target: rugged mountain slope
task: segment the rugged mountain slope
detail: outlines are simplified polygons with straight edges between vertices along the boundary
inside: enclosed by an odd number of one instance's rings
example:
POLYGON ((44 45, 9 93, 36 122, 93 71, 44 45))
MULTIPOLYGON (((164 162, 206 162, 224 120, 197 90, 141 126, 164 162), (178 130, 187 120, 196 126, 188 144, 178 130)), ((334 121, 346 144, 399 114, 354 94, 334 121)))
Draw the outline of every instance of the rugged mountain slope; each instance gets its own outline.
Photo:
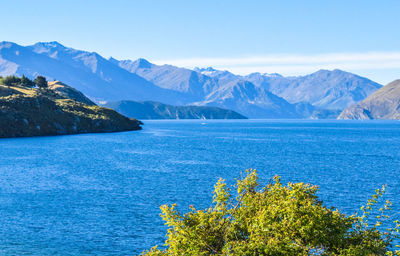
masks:
POLYGON ((290 103, 307 102, 316 107, 327 109, 343 109, 365 98, 382 86, 370 80, 353 74, 336 69, 332 71, 325 70, 321 70, 309 75, 296 77, 284 77, 276 74, 268 75, 256 73, 244 77, 245 79, 254 83, 285 99, 290 103))
POLYGON ((9 137, 40 136, 85 133, 113 132, 122 131, 137 130, 141 129, 141 122, 137 120, 126 117, 118 113, 113 110, 92 105, 88 105, 66 97, 55 90, 48 89, 44 90, 31 88, 15 87, 7 87, 0 84, 0 138, 9 137))
POLYGON ((362 101, 344 110, 337 119, 400 119, 400 80, 396 80, 383 87, 362 101))
POLYGON ((307 102, 318 108, 335 110, 347 107, 363 99, 381 87, 381 85, 370 80, 341 70, 321 70, 306 76, 289 77, 285 77, 276 73, 270 74, 253 73, 246 76, 235 75, 227 71, 219 71, 210 67, 203 69, 194 69, 198 72, 215 78, 224 83, 237 79, 245 80, 254 83, 256 86, 261 87, 270 92, 285 99, 290 103, 307 102))
POLYGON ((118 61, 114 59, 109 59, 120 67, 149 81, 162 88, 179 92, 184 93, 185 95, 186 102, 192 102, 201 100, 208 94, 213 91, 219 86, 216 80, 202 74, 189 69, 176 67, 169 65, 156 65, 151 63, 144 59, 139 59, 135 61, 126 60, 118 61))
POLYGON ((232 74, 226 71, 220 71, 208 69, 209 73, 199 69, 193 71, 185 68, 179 68, 169 65, 165 65, 159 66, 142 59, 135 61, 118 61, 114 59, 112 61, 121 67, 146 79, 163 88, 185 93, 185 98, 189 100, 189 104, 211 106, 231 109, 244 115, 254 118, 305 118, 304 113, 296 110, 296 106, 288 103, 283 99, 261 88, 255 86, 250 82, 246 82, 240 77, 232 74))
POLYGON ((251 118, 301 118, 302 116, 296 110, 294 105, 290 104, 283 99, 261 88, 257 87, 253 84, 249 82, 240 80, 236 80, 225 84, 218 89, 207 95, 204 101, 194 103, 197 105, 218 106, 230 109, 246 115, 251 118))
POLYGON ((65 47, 57 42, 43 43, 38 43, 34 45, 25 47, 9 42, 2 42, 0 45, 0 75, 9 75, 14 74, 19 75, 23 74, 31 78, 39 74, 46 76, 49 80, 58 79, 63 81, 68 84, 72 84, 80 91, 90 98, 99 101, 130 99, 139 100, 150 100, 148 99, 176 102, 181 98, 178 93, 158 87, 143 78, 125 70, 105 59, 96 53, 81 51, 65 47))
POLYGON ((134 118, 143 119, 245 119, 247 118, 233 111, 219 108, 215 107, 197 106, 176 106, 168 105, 157 102, 145 101, 147 102, 123 101, 116 102, 111 102, 104 105, 105 106, 113 109, 124 115, 134 118))
POLYGON ((285 78, 279 74, 252 74, 253 79, 233 74, 227 71, 220 71, 210 67, 205 69, 195 68, 196 71, 202 74, 207 75, 217 80, 220 86, 217 90, 208 95, 205 101, 198 103, 201 104, 210 105, 217 104, 224 107, 231 108, 237 111, 241 111, 250 117, 255 118, 313 118, 318 119, 331 118, 335 119, 340 112, 336 111, 328 110, 313 106, 309 103, 304 101, 291 104, 284 99, 272 93, 257 81, 256 76, 260 79, 275 78, 285 78), (236 97, 234 91, 239 92, 236 97))
POLYGON ((207 67, 209 68, 196 68, 193 70, 204 75, 217 79, 220 84, 224 84, 235 80, 244 80, 242 76, 236 75, 230 72, 225 70, 221 71, 222 70, 217 70, 211 67, 207 67))

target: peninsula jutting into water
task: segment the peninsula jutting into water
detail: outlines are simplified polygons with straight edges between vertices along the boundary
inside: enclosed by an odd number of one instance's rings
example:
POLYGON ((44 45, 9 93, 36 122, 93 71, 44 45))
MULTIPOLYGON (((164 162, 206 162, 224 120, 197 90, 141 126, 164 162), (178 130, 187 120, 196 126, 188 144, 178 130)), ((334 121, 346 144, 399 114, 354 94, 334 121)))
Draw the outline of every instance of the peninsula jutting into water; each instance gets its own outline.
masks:
POLYGON ((38 88, 34 88, 35 84, 26 77, 22 80, 17 77, 7 77, 0 80, 0 137, 15 137, 38 136, 59 135, 85 133, 116 132, 124 131, 141 130, 141 122, 135 119, 128 118, 110 109, 99 107, 78 91, 58 81, 47 83, 44 78, 43 84, 38 88))

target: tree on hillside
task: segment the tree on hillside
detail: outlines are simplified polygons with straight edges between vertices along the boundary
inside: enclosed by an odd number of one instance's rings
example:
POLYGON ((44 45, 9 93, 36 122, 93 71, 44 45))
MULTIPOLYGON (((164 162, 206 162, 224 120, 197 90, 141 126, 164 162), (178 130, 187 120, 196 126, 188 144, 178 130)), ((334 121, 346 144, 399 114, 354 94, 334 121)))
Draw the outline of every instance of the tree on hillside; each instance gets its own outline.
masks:
POLYGON ((35 83, 31 80, 25 76, 23 75, 20 80, 20 82, 21 86, 28 87, 34 87, 35 85, 35 83))
POLYGON ((47 81, 45 77, 41 76, 37 76, 34 81, 35 84, 40 88, 47 88, 48 84, 47 86, 47 81))
POLYGON ((3 84, 7 86, 16 86, 20 85, 21 81, 22 80, 18 77, 13 75, 11 76, 7 76, 3 79, 2 80, 3 84))
POLYGON ((366 207, 361 208, 361 214, 348 216, 332 208, 325 207, 318 199, 316 194, 318 187, 302 183, 289 183, 284 186, 278 176, 264 188, 259 185, 258 178, 256 171, 248 171, 246 178, 237 180, 235 197, 231 194, 231 190, 222 179, 218 181, 213 192, 213 205, 206 210, 198 210, 191 206, 188 213, 182 214, 177 211, 175 204, 169 206, 165 205, 161 207, 161 216, 169 228, 164 249, 153 248, 141 255, 166 255, 170 256, 193 255, 250 255, 254 256, 265 255, 365 255, 400 255, 400 251, 394 251, 392 247, 393 240, 399 237, 399 225, 397 221, 393 224, 394 228, 380 232, 379 227, 384 219, 388 218, 385 211, 391 209, 388 200, 378 212, 376 224, 369 226, 367 219, 371 217, 372 206, 380 203, 380 199, 384 192, 384 187, 377 190, 375 195, 369 200, 366 207))

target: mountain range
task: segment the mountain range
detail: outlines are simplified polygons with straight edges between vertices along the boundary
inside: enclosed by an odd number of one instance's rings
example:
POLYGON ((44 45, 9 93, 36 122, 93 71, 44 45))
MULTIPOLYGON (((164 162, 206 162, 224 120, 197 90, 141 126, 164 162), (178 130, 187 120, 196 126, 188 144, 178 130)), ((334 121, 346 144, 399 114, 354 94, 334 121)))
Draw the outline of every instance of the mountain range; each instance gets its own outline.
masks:
POLYGON ((395 119, 400 120, 400 80, 396 80, 378 90, 368 97, 360 102, 343 110, 338 119, 395 119))
POLYGON ((97 103, 126 100, 135 101, 156 101, 172 105, 186 105, 211 106, 230 109, 250 118, 286 118, 335 117, 335 113, 367 97, 382 86, 366 78, 340 70, 321 70, 307 76, 286 77, 276 74, 267 74, 255 73, 244 76, 233 74, 227 71, 222 71, 211 68, 198 68, 194 70, 167 65, 156 65, 144 59, 133 60, 117 60, 113 58, 107 59, 94 52, 88 52, 66 47, 57 42, 36 43, 30 46, 22 46, 9 42, 0 42, 0 75, 25 75, 32 78, 38 75, 43 75, 49 80, 60 80, 72 86, 83 93, 93 101, 97 103))

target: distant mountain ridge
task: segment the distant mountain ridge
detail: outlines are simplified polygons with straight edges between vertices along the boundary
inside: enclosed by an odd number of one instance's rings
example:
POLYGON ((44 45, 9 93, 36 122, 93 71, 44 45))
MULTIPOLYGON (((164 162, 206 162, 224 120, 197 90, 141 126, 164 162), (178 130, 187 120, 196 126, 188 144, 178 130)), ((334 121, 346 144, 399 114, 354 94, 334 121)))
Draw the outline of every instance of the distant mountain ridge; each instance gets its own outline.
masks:
MULTIPOLYGON (((298 113, 294 105, 290 104, 285 100, 259 87, 232 74, 231 79, 222 80, 221 77, 215 78, 194 70, 167 65, 155 65, 143 59, 139 59, 135 61, 124 60, 119 62, 112 60, 121 67, 142 77, 163 88, 186 94, 186 98, 190 101, 189 105, 208 106, 215 106, 230 109, 243 114, 252 118, 304 118, 303 113, 298 113)), ((231 73, 224 71, 219 72, 226 74, 231 73)))
POLYGON ((134 101, 119 101, 115 102, 110 102, 103 105, 112 109, 126 116, 134 118, 142 119, 247 119, 246 117, 236 112, 216 107, 196 106, 174 106, 151 101, 138 102, 134 101))
POLYGON ((227 71, 219 71, 211 68, 203 69, 196 68, 198 72, 217 78, 223 81, 228 81, 235 78, 248 81, 274 94, 283 98, 292 104, 302 102, 307 102, 316 107, 335 110, 342 109, 355 103, 365 98, 373 92, 383 86, 366 78, 361 77, 351 73, 336 69, 332 71, 326 70, 320 70, 307 76, 285 77, 277 73, 269 74, 254 73, 244 76, 235 75, 227 71))
POLYGON ((184 95, 188 102, 193 102, 201 100, 208 94, 215 90, 219 86, 216 80, 195 71, 189 69, 176 67, 171 65, 161 65, 161 66, 153 64, 144 59, 139 59, 135 61, 128 60, 118 61, 110 57, 110 59, 113 63, 133 74, 135 74, 162 88, 186 94, 184 95))
POLYGON ((1 42, 0 47, 0 76, 15 74, 31 77, 41 74, 51 80, 56 79, 64 81, 68 84, 72 84, 92 100, 96 102, 105 102, 126 100, 141 101, 155 101, 173 105, 189 105, 212 106, 230 109, 251 118, 290 118, 331 117, 335 113, 367 97, 382 86, 370 80, 350 73, 339 70, 328 71, 322 70, 306 76, 292 77, 284 77, 278 74, 265 74, 255 73, 244 76, 235 75, 227 71, 221 71, 211 68, 190 70, 169 65, 156 65, 144 59, 139 59, 135 61, 127 60, 106 59, 96 53, 77 50, 63 46, 57 42, 39 43, 29 46, 22 46, 8 42, 1 42))
POLYGON ((395 119, 400 120, 400 80, 396 80, 378 90, 368 97, 362 101, 354 105, 347 108, 339 115, 338 119, 395 119))

